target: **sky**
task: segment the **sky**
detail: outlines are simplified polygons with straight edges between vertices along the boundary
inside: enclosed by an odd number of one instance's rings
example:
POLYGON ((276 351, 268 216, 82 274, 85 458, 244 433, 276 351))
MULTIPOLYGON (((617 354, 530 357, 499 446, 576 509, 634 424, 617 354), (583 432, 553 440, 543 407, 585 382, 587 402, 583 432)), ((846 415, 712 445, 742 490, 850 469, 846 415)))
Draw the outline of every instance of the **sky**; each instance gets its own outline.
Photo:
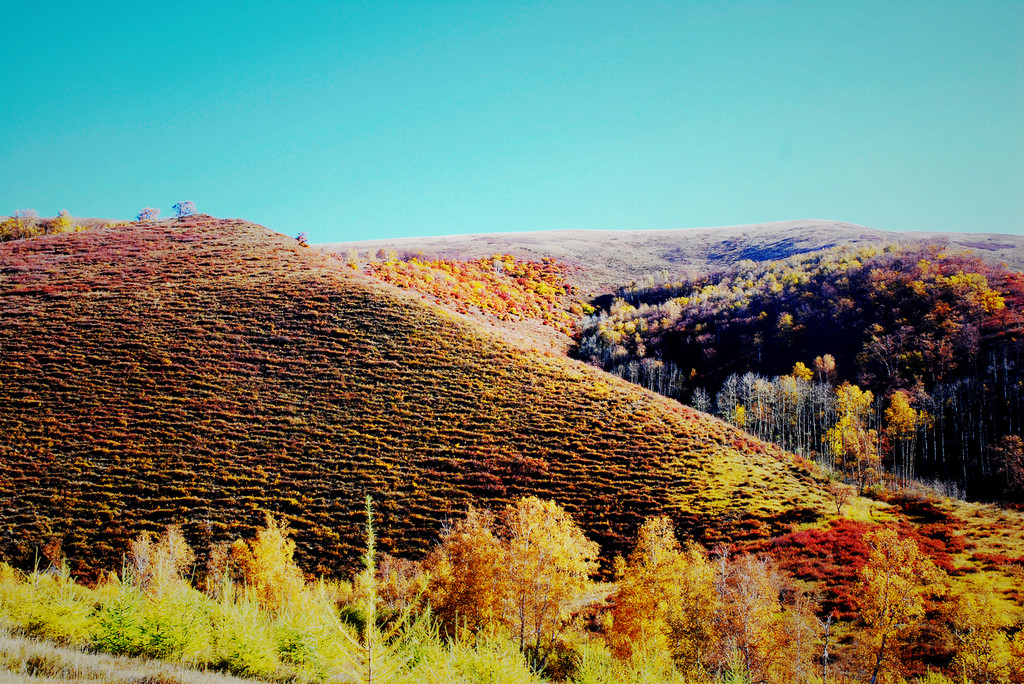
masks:
POLYGON ((304 230, 316 242, 489 232, 567 229, 661 229, 722 226, 804 218, 834 219, 882 229, 1024 233, 1024 1, 1006 1, 622 2, 269 2, 98 2, 7 3, 1 15, 7 28, 0 50, 0 215, 31 207, 46 217, 66 208, 75 216, 127 219, 149 205, 168 215, 174 203, 189 199, 205 214, 249 219, 291 236, 304 230))

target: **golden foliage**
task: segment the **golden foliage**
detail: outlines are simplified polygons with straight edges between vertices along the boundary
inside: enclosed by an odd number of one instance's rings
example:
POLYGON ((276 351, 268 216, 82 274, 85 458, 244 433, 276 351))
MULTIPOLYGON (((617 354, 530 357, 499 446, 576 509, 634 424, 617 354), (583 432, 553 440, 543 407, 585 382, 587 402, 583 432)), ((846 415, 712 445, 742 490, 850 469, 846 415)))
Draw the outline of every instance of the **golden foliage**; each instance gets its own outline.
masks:
POLYGON ((715 589, 716 570, 701 548, 691 544, 684 550, 677 541, 671 522, 666 516, 648 519, 639 531, 636 548, 619 570, 619 589, 613 614, 609 640, 614 655, 619 659, 628 660, 644 651, 668 651, 677 667, 685 673, 698 673, 711 661, 715 615, 721 609, 715 589))
POLYGON ((896 656, 900 638, 925 616, 925 598, 931 584, 937 580, 939 572, 930 559, 922 553, 914 539, 901 539, 894 529, 882 529, 864 535, 864 540, 871 550, 867 562, 861 571, 861 617, 864 627, 858 634, 861 661, 865 671, 871 673, 870 680, 872 684, 888 676, 897 674, 901 664, 896 656))
POLYGON ((568 605, 588 588, 590 576, 597 568, 598 545, 587 538, 568 513, 556 503, 532 497, 523 497, 503 511, 497 533, 492 532, 492 516, 471 507, 466 517, 447 532, 438 547, 425 562, 425 569, 430 573, 427 594, 433 607, 450 633, 462 628, 478 633, 489 626, 504 625, 536 667, 542 667, 566 623, 568 605))
POLYGON ((536 664, 542 663, 564 624, 566 604, 587 589, 590 575, 597 569, 598 545, 587 538, 568 513, 556 503, 530 496, 506 507, 501 520, 506 542, 503 549, 502 565, 508 587, 502 602, 505 622, 510 626, 522 649, 532 654, 536 664))
POLYGON ((951 664, 958 677, 966 682, 988 683, 1006 681, 1013 667, 1011 645, 1005 630, 1013 625, 1013 618, 999 599, 992 579, 983 579, 950 585, 948 598, 945 603, 946 627, 956 654, 951 664))
POLYGON ((909 394, 903 390, 898 390, 891 395, 889 407, 885 411, 886 431, 895 439, 907 439, 912 436, 918 425, 919 413, 911 406, 909 394))
POLYGON ((141 533, 129 543, 128 568, 130 581, 144 591, 156 595, 162 594, 170 589, 181 585, 186 571, 195 561, 195 555, 178 526, 169 526, 155 542, 148 533, 141 533))
POLYGON ((862 491, 865 487, 873 482, 877 476, 880 466, 877 444, 877 431, 867 428, 874 394, 869 390, 861 390, 856 384, 844 383, 835 390, 836 396, 838 420, 826 433, 826 442, 830 450, 838 456, 847 471, 854 473, 862 491))
POLYGON ((246 585, 261 606, 270 611, 277 611, 296 600, 305 585, 305 576, 293 559, 295 546, 286 523, 280 523, 271 515, 267 513, 264 527, 257 531, 255 539, 247 542, 239 540, 232 545, 230 553, 232 561, 246 585))
POLYGON ((795 362, 795 364, 790 374, 795 378, 809 382, 813 380, 814 374, 803 362, 795 362))
POLYGON ((475 633, 498 620, 501 608, 500 602, 503 591, 501 573, 501 541, 492 533, 493 516, 487 512, 470 506, 464 519, 457 522, 445 532, 439 545, 423 564, 430 577, 427 592, 429 603, 449 633, 454 633, 461 627, 475 633))

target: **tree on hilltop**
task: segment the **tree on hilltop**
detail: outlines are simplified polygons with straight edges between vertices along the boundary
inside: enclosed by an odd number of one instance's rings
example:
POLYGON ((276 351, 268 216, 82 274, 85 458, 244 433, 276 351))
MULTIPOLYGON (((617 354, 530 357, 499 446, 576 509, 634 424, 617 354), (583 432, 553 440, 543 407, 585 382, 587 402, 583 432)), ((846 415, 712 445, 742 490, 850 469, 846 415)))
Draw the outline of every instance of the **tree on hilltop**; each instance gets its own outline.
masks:
POLYGON ((175 211, 176 217, 181 218, 194 215, 198 213, 195 204, 191 201, 185 201, 181 202, 178 202, 171 207, 175 211))
POLYGON ((153 221, 157 220, 160 213, 159 209, 151 207, 144 207, 135 218, 136 221, 143 222, 153 221))
POLYGON ((67 209, 61 209, 56 217, 49 219, 46 223, 46 232, 50 234, 57 234, 69 232, 75 230, 76 226, 73 219, 67 209))

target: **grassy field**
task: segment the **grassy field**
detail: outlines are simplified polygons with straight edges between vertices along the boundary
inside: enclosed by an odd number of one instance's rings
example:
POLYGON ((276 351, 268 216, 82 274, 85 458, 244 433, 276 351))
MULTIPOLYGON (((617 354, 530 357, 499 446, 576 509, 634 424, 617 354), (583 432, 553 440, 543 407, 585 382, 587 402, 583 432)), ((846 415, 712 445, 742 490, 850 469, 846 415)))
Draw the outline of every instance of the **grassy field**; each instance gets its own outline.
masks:
POLYGON ((106 228, 0 245, 0 535, 0 556, 29 568, 43 539, 61 538, 76 575, 117 567, 129 537, 179 522, 199 552, 222 540, 249 534, 268 511, 284 516, 297 532, 299 562, 312 573, 345 574, 353 566, 359 547, 359 508, 364 493, 372 493, 380 514, 382 550, 418 558, 433 545, 442 526, 472 502, 498 507, 525 493, 555 499, 571 511, 601 547, 605 561, 625 548, 643 517, 662 512, 672 515, 684 534, 708 544, 780 534, 823 518, 828 510, 818 481, 788 455, 722 423, 567 359, 516 346, 464 318, 353 272, 344 264, 261 227, 239 221, 194 217, 189 221, 106 228))

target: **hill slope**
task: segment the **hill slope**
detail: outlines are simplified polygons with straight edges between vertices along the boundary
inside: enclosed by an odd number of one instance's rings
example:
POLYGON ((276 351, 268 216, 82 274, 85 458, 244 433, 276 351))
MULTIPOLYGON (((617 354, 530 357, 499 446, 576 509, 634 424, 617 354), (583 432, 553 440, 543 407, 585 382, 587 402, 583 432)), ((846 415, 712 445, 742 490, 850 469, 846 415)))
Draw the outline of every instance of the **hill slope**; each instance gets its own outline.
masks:
POLYGON ((719 422, 567 359, 513 347, 465 319, 354 273, 336 260, 299 247, 295 241, 244 221, 190 220, 96 230, 0 244, 0 556, 30 564, 34 545, 48 536, 60 536, 78 571, 116 566, 131 535, 179 521, 198 547, 250 532, 267 510, 286 516, 297 532, 300 560, 307 569, 335 574, 353 565, 360 543, 360 497, 370 491, 379 505, 383 550, 418 556, 432 544, 441 525, 473 500, 495 506, 527 492, 556 499, 572 511, 608 554, 622 550, 645 515, 669 511, 687 534, 707 541, 782 532, 792 521, 816 519, 825 508, 818 485, 784 454, 719 422))
POLYGON ((806 219, 731 227, 644 231, 546 231, 523 233, 465 235, 430 238, 411 238, 317 245, 321 250, 341 254, 352 248, 371 254, 381 247, 397 249, 400 255, 422 253, 429 258, 468 259, 508 253, 518 258, 538 261, 543 257, 552 257, 582 269, 575 274, 581 287, 594 292, 618 287, 665 270, 674 276, 685 270, 724 267, 746 259, 756 261, 782 259, 793 255, 844 245, 864 246, 869 244, 939 242, 957 249, 969 249, 993 263, 1004 262, 1013 269, 1024 270, 1024 236, 1003 234, 902 232, 878 230, 836 221, 806 219))

